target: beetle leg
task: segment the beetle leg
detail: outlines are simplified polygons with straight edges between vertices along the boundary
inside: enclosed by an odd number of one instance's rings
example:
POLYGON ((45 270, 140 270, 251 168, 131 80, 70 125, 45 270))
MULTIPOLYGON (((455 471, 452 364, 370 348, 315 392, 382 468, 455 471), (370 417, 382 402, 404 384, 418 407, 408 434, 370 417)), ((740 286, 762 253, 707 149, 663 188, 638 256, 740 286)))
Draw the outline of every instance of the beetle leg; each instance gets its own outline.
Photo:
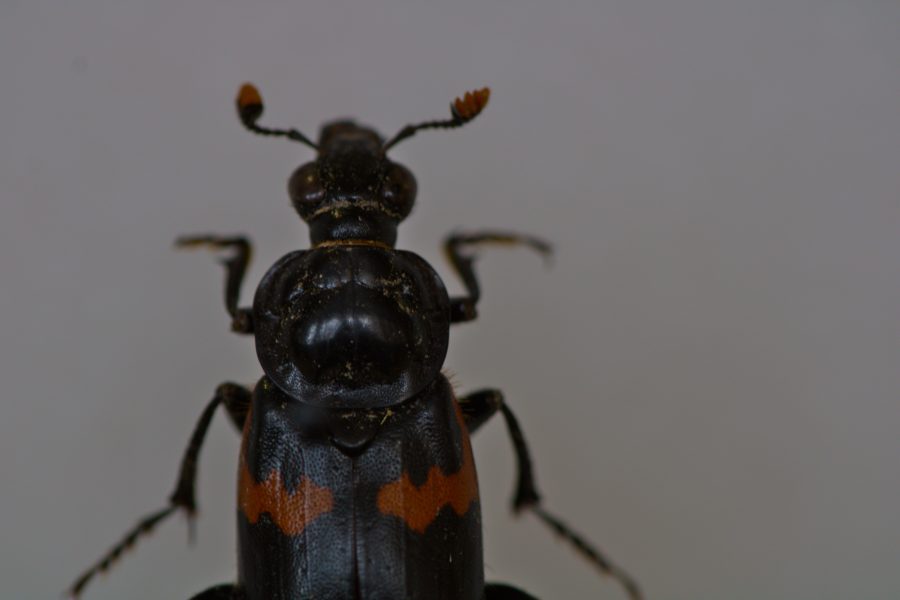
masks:
POLYGON ((240 429, 249 409, 252 392, 245 387, 232 383, 224 383, 219 385, 213 398, 204 410, 196 426, 184 455, 175 489, 169 499, 172 508, 182 508, 186 510, 189 518, 193 518, 196 512, 195 489, 198 457, 207 431, 218 404, 224 404, 234 424, 240 429))
POLYGON ((246 600, 246 594, 242 588, 234 584, 222 584, 206 590, 192 597, 190 600, 246 600))
POLYGON ((643 597, 639 587, 633 578, 558 518, 544 509, 540 502, 541 498, 536 486, 529 449, 517 419, 503 399, 502 393, 498 390, 480 390, 458 399, 468 430, 472 433, 499 410, 504 418, 516 457, 518 476, 518 480, 513 502, 513 510, 517 513, 525 509, 530 510, 546 525, 567 541, 583 556, 603 573, 615 579, 626 591, 631 600, 641 600, 643 597))
POLYGON ((466 424, 470 434, 474 432, 499 410, 503 416, 514 448, 517 464, 518 480, 513 502, 513 509, 517 513, 525 507, 539 504, 540 496, 536 488, 530 454, 521 429, 516 418, 506 405, 501 391, 494 389, 487 389, 474 392, 458 400, 466 424))
POLYGON ((241 428, 249 409, 252 392, 246 388, 233 383, 226 383, 219 385, 214 396, 202 413, 196 425, 182 460, 179 474, 175 489, 170 497, 168 506, 144 517, 111 549, 73 583, 68 593, 70 597, 77 598, 93 577, 98 573, 107 570, 126 550, 130 548, 144 535, 149 533, 162 521, 179 509, 185 509, 191 525, 196 513, 195 487, 197 468, 197 460, 207 431, 216 409, 220 404, 224 404, 233 422, 241 428))
POLYGON ((232 330, 238 333, 249 334, 253 332, 253 327, 250 309, 238 308, 239 295, 244 276, 252 254, 252 246, 249 240, 244 236, 224 237, 209 235, 182 236, 176 240, 176 246, 184 248, 191 248, 201 246, 206 246, 216 249, 234 249, 234 253, 230 256, 221 260, 226 270, 226 279, 224 295, 226 309, 232 318, 232 330))
POLYGON ((444 250, 448 259, 465 286, 468 296, 451 298, 451 322, 455 323, 474 320, 477 316, 476 305, 480 298, 480 288, 474 270, 474 262, 477 257, 473 250, 475 247, 486 244, 501 245, 522 245, 532 248, 546 257, 550 256, 552 250, 549 244, 538 238, 530 236, 506 232, 487 231, 470 234, 452 234, 444 241, 444 250))

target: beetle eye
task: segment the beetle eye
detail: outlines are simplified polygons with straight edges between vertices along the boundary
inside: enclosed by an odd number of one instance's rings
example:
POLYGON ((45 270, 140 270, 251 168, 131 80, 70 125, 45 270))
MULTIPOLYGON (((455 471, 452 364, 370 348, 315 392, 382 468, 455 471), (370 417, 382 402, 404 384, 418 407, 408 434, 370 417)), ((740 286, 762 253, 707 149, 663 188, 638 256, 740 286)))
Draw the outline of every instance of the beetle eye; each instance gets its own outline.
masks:
POLYGON ((312 215, 319 206, 324 197, 324 189, 320 181, 317 163, 311 162, 299 167, 290 178, 288 184, 288 193, 295 208, 304 219, 312 215))
POLYGON ((408 169, 398 164, 392 164, 388 169, 382 184, 382 201, 384 205, 388 209, 400 219, 406 218, 411 211, 416 197, 417 187, 415 178, 408 169))

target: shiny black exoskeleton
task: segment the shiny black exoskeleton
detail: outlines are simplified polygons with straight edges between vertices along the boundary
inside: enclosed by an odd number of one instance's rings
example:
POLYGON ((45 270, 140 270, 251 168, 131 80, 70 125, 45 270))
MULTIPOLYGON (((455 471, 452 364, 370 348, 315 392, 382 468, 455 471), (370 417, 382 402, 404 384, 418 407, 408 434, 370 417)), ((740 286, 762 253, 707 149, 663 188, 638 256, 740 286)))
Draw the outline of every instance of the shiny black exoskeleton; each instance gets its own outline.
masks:
POLYGON ((531 510, 601 570, 620 581, 633 600, 641 597, 635 582, 540 505, 522 432, 498 390, 482 390, 457 399, 442 371, 451 324, 474 319, 480 292, 473 268, 473 249, 482 244, 522 244, 547 254, 550 247, 536 238, 496 232, 451 236, 444 246, 468 293, 451 299, 435 270, 418 255, 394 248, 397 225, 412 211, 417 187, 411 171, 387 158, 387 149, 422 129, 459 127, 479 114, 488 100, 488 89, 466 94, 451 105, 451 119, 408 126, 386 143, 377 132, 346 120, 324 126, 317 145, 297 131, 262 128, 257 123, 264 107, 256 89, 245 84, 236 102, 243 125, 259 134, 286 137, 317 149, 317 159, 298 168, 289 180, 288 191, 295 209, 310 227, 311 249, 291 252, 274 264, 260 282, 251 308, 238 308, 239 294, 251 247, 244 237, 192 236, 179 240, 179 245, 228 249, 225 303, 235 332, 252 335, 264 374, 252 390, 233 383, 222 384, 202 415, 187 450, 169 506, 144 518, 109 554, 74 583, 71 593, 77 596, 97 571, 104 569, 139 537, 177 509, 195 514, 194 484, 200 447, 215 410, 221 403, 243 433, 238 478, 239 573, 237 582, 210 588, 193 600, 526 600, 532 596, 509 586, 484 584, 479 496, 469 435, 499 410, 508 426, 518 461, 519 479, 513 508, 531 510))

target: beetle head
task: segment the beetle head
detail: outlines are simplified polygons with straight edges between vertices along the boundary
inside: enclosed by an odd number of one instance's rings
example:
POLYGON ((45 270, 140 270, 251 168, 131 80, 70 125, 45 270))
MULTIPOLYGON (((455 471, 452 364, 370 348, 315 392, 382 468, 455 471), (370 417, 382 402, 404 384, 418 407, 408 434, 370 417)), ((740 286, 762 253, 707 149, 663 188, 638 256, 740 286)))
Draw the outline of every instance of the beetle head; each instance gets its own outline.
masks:
POLYGON ((310 227, 311 240, 314 245, 324 242, 351 239, 376 241, 392 246, 396 239, 396 227, 412 210, 417 189, 415 178, 408 169, 388 159, 385 154, 383 140, 377 132, 350 121, 336 121, 323 127, 320 137, 317 160, 303 165, 294 172, 288 183, 288 190, 294 207, 310 227))
POLYGON ((246 83, 240 90, 237 100, 238 114, 245 127, 259 134, 286 137, 314 148, 318 151, 317 159, 298 168, 289 179, 288 190, 292 203, 302 218, 309 224, 311 241, 314 246, 325 243, 372 242, 393 246, 396 240, 396 227, 412 211, 417 189, 415 178, 407 168, 386 158, 386 150, 422 129, 459 127, 476 117, 486 105, 489 95, 488 88, 467 94, 451 103, 451 119, 406 126, 387 142, 375 131, 349 120, 336 121, 323 126, 318 145, 295 129, 280 130, 261 127, 256 123, 264 110, 261 97, 255 87, 246 83))

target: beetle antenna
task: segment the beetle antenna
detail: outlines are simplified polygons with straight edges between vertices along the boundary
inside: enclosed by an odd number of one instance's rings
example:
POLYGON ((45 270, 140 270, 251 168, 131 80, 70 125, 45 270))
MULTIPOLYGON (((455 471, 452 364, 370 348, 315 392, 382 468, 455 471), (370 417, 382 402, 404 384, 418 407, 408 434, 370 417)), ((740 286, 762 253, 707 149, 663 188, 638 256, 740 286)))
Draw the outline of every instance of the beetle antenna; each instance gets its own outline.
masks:
POLYGON ((260 93, 255 86, 249 83, 245 83, 240 88, 236 101, 238 115, 243 125, 252 132, 267 136, 281 136, 306 145, 318 151, 318 146, 304 135, 295 129, 273 129, 261 127, 256 123, 263 113, 264 107, 260 93))
POLYGON ((447 120, 435 120, 412 125, 407 125, 382 147, 386 151, 401 141, 414 135, 417 131, 425 129, 447 129, 459 127, 474 119, 485 107, 490 96, 490 89, 486 87, 479 90, 468 92, 461 98, 457 97, 450 106, 452 118, 447 120))

